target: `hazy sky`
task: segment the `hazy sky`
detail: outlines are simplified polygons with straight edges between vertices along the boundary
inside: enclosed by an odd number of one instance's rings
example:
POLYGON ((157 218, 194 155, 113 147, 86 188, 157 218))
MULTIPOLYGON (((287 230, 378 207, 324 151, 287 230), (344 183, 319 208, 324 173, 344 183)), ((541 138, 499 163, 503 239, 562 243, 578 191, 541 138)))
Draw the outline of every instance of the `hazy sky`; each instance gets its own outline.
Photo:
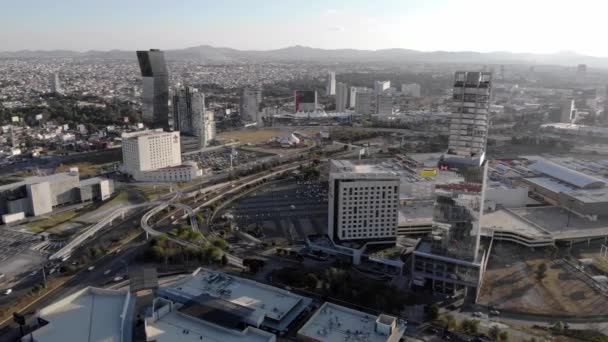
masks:
POLYGON ((331 0, 84 0, 0 0, 0 51, 11 51, 25 49, 70 49, 75 50, 142 49, 155 48, 168 49, 188 47, 204 44, 242 49, 271 49, 297 45, 325 48, 357 48, 362 49, 407 48, 420 50, 481 51, 506 51, 548 53, 567 50, 598 56, 608 56, 608 45, 605 39, 607 27, 608 0, 331 0))

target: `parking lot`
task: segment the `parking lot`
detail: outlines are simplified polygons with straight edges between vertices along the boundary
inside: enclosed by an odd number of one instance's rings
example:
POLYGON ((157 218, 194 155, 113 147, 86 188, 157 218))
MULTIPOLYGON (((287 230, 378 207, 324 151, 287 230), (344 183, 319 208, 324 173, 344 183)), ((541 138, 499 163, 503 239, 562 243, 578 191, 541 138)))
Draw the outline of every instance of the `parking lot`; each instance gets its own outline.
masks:
POLYGON ((40 238, 31 234, 23 233, 4 228, 0 228, 0 273, 4 273, 8 277, 22 273, 46 260, 43 255, 30 249, 31 246, 40 243, 40 238))
POLYGON ((289 242, 300 241, 304 240, 307 235, 325 233, 327 229, 327 192, 325 186, 317 182, 310 182, 282 181, 270 185, 254 192, 240 200, 231 208, 230 212, 233 216, 238 227, 246 230, 253 225, 261 225, 263 233, 262 239, 285 239, 289 242))
MULTIPOLYGON (((187 154, 183 156, 184 161, 196 161, 203 169, 210 168, 214 171, 224 171, 230 167, 230 156, 232 152, 232 147, 225 147, 217 150, 187 154)), ((271 154, 259 153, 260 152, 247 151, 240 149, 236 149, 233 158, 233 165, 234 167, 257 160, 264 157, 272 156, 271 154)))
POLYGON ((0 263, 1 263, 13 256, 18 254, 30 247, 31 245, 40 241, 40 238, 34 235, 20 232, 12 230, 5 228, 0 228, 0 263))

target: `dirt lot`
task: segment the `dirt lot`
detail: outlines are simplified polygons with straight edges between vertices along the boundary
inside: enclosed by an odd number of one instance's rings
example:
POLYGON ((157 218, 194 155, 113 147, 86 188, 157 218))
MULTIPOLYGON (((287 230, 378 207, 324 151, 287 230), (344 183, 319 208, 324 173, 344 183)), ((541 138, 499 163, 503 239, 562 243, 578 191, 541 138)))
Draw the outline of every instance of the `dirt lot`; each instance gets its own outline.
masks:
POLYGON ((548 258, 545 250, 535 251, 508 243, 496 243, 493 248, 479 299, 479 304, 494 306, 500 309, 534 313, 553 314, 592 315, 608 314, 608 298, 600 294, 576 277, 574 273, 563 266, 554 263, 548 258), (538 266, 544 263, 547 267, 546 275, 542 280, 537 277, 538 266))

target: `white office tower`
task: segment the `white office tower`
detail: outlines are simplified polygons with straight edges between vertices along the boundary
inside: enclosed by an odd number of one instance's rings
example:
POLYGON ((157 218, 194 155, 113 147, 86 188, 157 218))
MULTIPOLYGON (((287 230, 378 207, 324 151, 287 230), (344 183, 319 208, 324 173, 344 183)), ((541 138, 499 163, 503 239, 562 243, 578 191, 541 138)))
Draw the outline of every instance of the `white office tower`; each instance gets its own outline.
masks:
POLYGON ((375 94, 371 91, 367 90, 365 91, 357 92, 356 96, 356 100, 355 111, 359 114, 366 118, 370 118, 375 109, 374 106, 374 100, 375 94))
POLYGON ((336 95, 336 85, 335 72, 329 72, 328 77, 326 88, 326 95, 336 95))
POLYGON ((354 109, 356 106, 356 96, 358 92, 363 92, 368 91, 370 90, 364 87, 350 87, 349 106, 350 108, 354 109))
POLYGON ((341 113, 346 111, 348 99, 348 86, 344 83, 339 83, 337 84, 336 91, 336 111, 341 113))
POLYGON ((123 171, 129 174, 137 181, 168 182, 183 182, 191 180, 203 174, 194 163, 182 163, 181 157, 180 136, 179 132, 164 132, 160 129, 126 133, 122 133, 123 171))
POLYGON ((388 81, 375 81, 374 86, 374 91, 376 95, 383 93, 386 90, 390 88, 390 81, 386 80, 388 81))
POLYGON ((205 111, 200 117, 199 121, 194 124, 199 125, 197 129, 201 132, 201 137, 200 135, 199 140, 201 147, 207 147, 211 141, 215 139, 216 135, 216 124, 214 118, 214 111, 205 111))
POLYGON ((381 243, 394 242, 397 235, 400 178, 398 174, 367 161, 343 160, 331 160, 329 179, 328 234, 334 242, 354 240, 364 240, 381 243))
POLYGON ((484 160, 487 137, 488 125, 488 115, 490 99, 491 85, 491 73, 485 72, 457 72, 455 75, 455 81, 453 91, 453 104, 452 113, 450 121, 450 130, 448 151, 447 155, 463 156, 472 158, 478 160, 480 164, 484 160))
POLYGON ((401 89, 402 95, 406 96, 407 97, 420 97, 421 89, 420 85, 414 83, 412 84, 402 84, 401 89))
POLYGON ((240 103, 240 110, 241 120, 247 122, 255 121, 258 117, 258 113, 260 110, 260 105, 262 101, 262 89, 244 88, 241 96, 240 103))
POLYGON ((62 93, 60 82, 59 75, 58 73, 54 73, 50 76, 49 80, 49 84, 50 92, 56 94, 58 94, 62 93))
POLYGON ((392 113, 394 100, 392 94, 381 94, 376 96, 376 113, 379 115, 391 115, 392 113))
POLYGON ((560 122, 563 123, 572 123, 576 117, 576 114, 575 103, 573 99, 566 99, 561 102, 561 111, 560 122))

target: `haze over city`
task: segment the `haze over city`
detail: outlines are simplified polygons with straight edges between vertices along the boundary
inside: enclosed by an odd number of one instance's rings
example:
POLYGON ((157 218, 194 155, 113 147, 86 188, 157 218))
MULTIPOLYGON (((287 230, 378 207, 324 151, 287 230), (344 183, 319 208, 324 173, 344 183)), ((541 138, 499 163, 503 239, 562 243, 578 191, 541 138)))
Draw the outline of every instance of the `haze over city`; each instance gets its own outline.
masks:
POLYGON ((608 4, 597 0, 565 1, 537 0, 533 1, 517 0, 507 3, 498 0, 430 1, 405 0, 355 1, 289 1, 273 0, 258 2, 244 0, 208 1, 181 0, 177 1, 73 1, 65 0, 53 1, 36 0, 12 2, 4 6, 0 19, 0 38, 3 42, 0 51, 65 49, 78 51, 122 49, 133 50, 152 46, 164 49, 176 49, 202 45, 249 50, 266 50, 298 45, 330 49, 342 48, 371 49, 405 48, 426 51, 500 51, 536 53, 551 53, 569 51, 596 56, 608 56, 608 47, 594 39, 594 33, 604 31, 604 17, 608 4))

